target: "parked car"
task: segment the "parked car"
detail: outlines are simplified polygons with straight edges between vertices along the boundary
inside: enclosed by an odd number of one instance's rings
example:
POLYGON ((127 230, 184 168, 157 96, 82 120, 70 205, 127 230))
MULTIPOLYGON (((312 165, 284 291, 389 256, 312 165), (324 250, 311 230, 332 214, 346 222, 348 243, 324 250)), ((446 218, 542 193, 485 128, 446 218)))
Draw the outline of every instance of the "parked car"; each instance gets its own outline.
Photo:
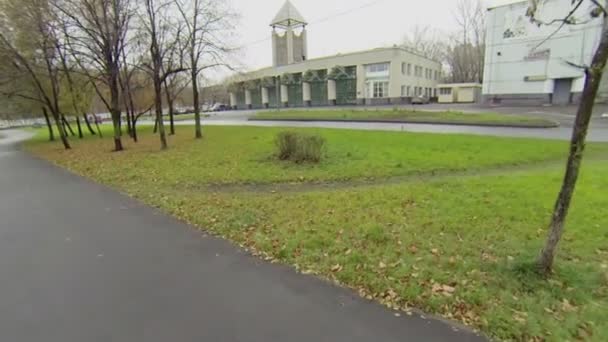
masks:
POLYGON ((428 97, 423 96, 419 96, 417 97, 413 97, 411 101, 411 104, 418 104, 420 105, 427 104, 430 102, 428 97))
POLYGON ((229 108, 227 105, 220 103, 215 103, 210 109, 211 112, 217 112, 229 110, 229 108))

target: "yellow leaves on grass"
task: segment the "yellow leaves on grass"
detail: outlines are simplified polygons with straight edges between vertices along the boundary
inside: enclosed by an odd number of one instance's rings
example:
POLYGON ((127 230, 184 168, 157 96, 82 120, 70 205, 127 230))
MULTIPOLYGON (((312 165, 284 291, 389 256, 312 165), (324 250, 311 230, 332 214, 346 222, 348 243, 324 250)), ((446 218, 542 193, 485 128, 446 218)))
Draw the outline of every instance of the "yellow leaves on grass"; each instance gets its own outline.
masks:
POLYGON ((339 272, 343 270, 343 266, 339 264, 337 264, 331 267, 331 271, 335 273, 339 272))
POLYGON ((432 292, 435 294, 440 294, 445 296, 450 297, 453 295, 456 290, 457 289, 453 286, 448 285, 444 284, 433 283, 432 286, 432 292))

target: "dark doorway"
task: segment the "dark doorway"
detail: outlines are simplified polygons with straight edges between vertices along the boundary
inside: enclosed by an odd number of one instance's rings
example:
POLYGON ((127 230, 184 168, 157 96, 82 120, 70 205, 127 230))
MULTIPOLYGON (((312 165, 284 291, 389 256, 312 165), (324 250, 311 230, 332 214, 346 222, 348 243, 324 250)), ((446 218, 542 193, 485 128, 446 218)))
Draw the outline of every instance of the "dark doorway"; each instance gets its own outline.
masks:
POLYGON ((552 103, 558 105, 566 105, 571 103, 571 98, 572 78, 566 79, 556 79, 554 84, 554 88, 552 100, 552 103))

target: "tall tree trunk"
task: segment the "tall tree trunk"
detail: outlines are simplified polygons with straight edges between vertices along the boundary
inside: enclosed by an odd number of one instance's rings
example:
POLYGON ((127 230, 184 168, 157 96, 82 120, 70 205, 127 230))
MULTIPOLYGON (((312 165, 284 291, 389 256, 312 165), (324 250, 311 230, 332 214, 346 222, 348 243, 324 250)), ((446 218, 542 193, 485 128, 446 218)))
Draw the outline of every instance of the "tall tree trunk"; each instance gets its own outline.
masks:
POLYGON ((165 91, 165 96, 167 103, 169 112, 170 126, 170 135, 175 135, 174 118, 174 100, 172 97, 171 90, 169 86, 169 84, 166 79, 163 83, 165 91))
POLYGON ((91 125, 87 115, 88 114, 84 113, 83 116, 84 121, 91 135, 95 135, 96 134, 91 125))
POLYGON ((168 101, 169 109, 170 127, 170 135, 175 135, 175 131, 174 114, 174 104, 173 100, 169 100, 171 101, 168 101))
POLYGON ((198 84, 197 77, 196 68, 193 68, 192 77, 193 98, 193 102, 195 118, 195 139, 201 139, 202 137, 201 117, 200 110, 200 104, 198 84))
POLYGON ((83 139, 83 134, 81 126, 80 119, 77 115, 76 117, 76 121, 77 125, 78 135, 80 139, 83 139))
POLYGON ((560 192, 556 201, 549 229, 549 233, 544 247, 538 260, 538 266, 540 273, 547 275, 552 272, 556 250, 564 229, 564 225, 568 212, 579 174, 585 148, 585 143, 589 125, 596 97, 608 56, 608 27, 604 22, 600 43, 594 55, 591 66, 585 71, 586 77, 583 93, 576 117, 571 140, 569 156, 566 167, 566 171, 560 192))
POLYGON ((113 127, 114 150, 118 152, 124 150, 121 138, 122 134, 121 129, 121 116, 120 103, 119 80, 119 74, 120 70, 117 64, 109 66, 110 72, 110 79, 109 86, 110 94, 111 112, 113 127))
POLYGON ((161 144, 161 150, 164 150, 168 148, 165 129, 162 114, 162 87, 160 79, 155 75, 154 85, 155 91, 155 106, 157 126, 161 144))
POLYGON ((112 121, 114 122, 113 123, 114 141, 115 151, 123 151, 124 149, 122 143, 121 136, 122 134, 120 124, 120 119, 116 119, 112 121))
POLYGON ((47 109, 44 107, 42 107, 42 111, 48 128, 49 134, 49 141, 53 141, 55 140, 54 133, 52 126, 52 124, 49 117, 47 109))

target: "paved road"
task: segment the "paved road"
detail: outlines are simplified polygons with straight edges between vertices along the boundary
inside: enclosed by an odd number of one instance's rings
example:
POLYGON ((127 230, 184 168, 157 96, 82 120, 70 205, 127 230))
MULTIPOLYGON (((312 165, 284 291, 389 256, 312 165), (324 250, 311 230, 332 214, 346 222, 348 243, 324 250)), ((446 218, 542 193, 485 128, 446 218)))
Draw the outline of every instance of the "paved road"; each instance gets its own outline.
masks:
MULTIPOLYGON (((417 106, 416 109, 431 111, 442 111, 449 110, 469 112, 498 112, 507 115, 515 114, 550 119, 560 123, 561 127, 544 129, 466 126, 458 125, 401 124, 393 123, 367 123, 321 122, 252 121, 248 121, 258 110, 231 111, 214 114, 210 117, 204 119, 204 125, 235 125, 285 127, 311 127, 349 129, 399 131, 438 133, 455 133, 513 137, 524 137, 548 139, 569 140, 571 137, 576 108, 572 106, 558 107, 486 107, 478 105, 456 104, 444 105, 434 104, 422 107, 417 106)), ((608 113, 608 106, 598 105, 595 109, 588 137, 589 141, 602 142, 608 142, 608 118, 601 118, 602 113, 608 113)), ((362 110, 367 107, 328 107, 322 109, 331 110, 347 109, 362 110)), ((194 125, 194 120, 176 122, 179 125, 194 125)), ((317 110, 320 108, 313 108, 310 110, 317 110)), ((295 110, 303 110, 301 107, 295 110)))
MULTIPOLYGON (((245 254, 225 241, 203 235, 192 228, 122 195, 22 153, 0 142, 0 341, 90 342, 247 341, 332 341, 484 341, 470 332, 456 331, 444 322, 405 315, 398 317, 381 306, 359 299, 351 291, 338 288, 309 276, 298 275, 287 267, 267 264, 245 254)), ((24 133, 6 131, 12 141, 24 138, 24 133)))
MULTIPOLYGON (((488 127, 453 125, 408 124, 386 123, 364 123, 342 122, 304 122, 282 121, 249 121, 245 118, 226 117, 218 116, 217 117, 205 119, 203 123, 205 125, 257 126, 272 127, 310 127, 367 130, 400 131, 412 132, 469 134, 510 137, 522 137, 546 139, 566 140, 570 140, 572 132, 572 128, 563 126, 556 128, 541 129, 535 128, 520 128, 488 127)), ((601 142, 608 142, 608 127, 593 127, 592 125, 588 137, 588 141, 601 142)), ((194 125, 194 120, 176 122, 177 125, 194 125)), ((145 124, 154 124, 150 122, 141 122, 145 124)))

